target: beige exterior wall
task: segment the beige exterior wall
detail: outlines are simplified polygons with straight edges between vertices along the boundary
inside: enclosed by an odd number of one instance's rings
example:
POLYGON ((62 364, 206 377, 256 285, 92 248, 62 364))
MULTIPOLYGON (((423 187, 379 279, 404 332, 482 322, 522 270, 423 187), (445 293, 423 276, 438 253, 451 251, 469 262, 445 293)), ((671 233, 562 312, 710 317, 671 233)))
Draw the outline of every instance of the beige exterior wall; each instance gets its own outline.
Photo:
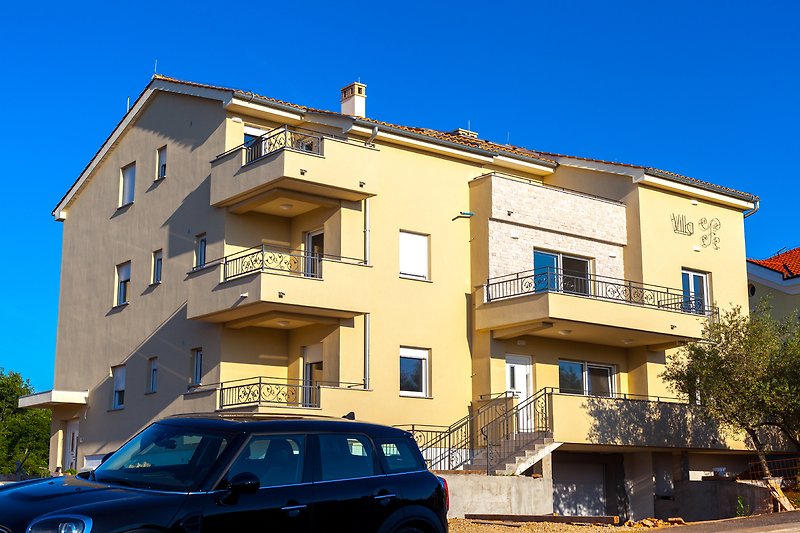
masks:
POLYGON ((800 318, 800 292, 797 288, 797 281, 793 280, 791 287, 781 290, 763 283, 755 279, 751 278, 748 282, 754 287, 754 295, 748 297, 748 309, 754 310, 763 299, 768 299, 772 309, 772 314, 775 318, 782 319, 788 317, 796 317, 800 318))
MULTIPOLYGON (((89 406, 55 408, 50 462, 60 465, 66 421, 81 418, 79 458, 111 451, 151 420, 176 413, 216 411, 220 405, 218 385, 256 378, 303 380, 304 348, 322 343, 324 382, 349 384, 369 382, 368 389, 322 386, 319 408, 266 405, 237 408, 247 412, 341 416, 353 410, 359 419, 387 424, 428 424, 446 426, 465 415, 474 400, 506 389, 506 354, 531 355, 534 390, 559 386, 558 361, 571 360, 612 365, 615 392, 647 395, 668 394, 660 377, 668 347, 700 335, 699 317, 662 309, 562 294, 505 301, 506 307, 484 301, 483 285, 488 277, 531 269, 534 248, 591 258, 593 274, 680 288, 682 267, 709 272, 716 303, 746 303, 742 212, 639 185, 628 176, 562 166, 546 178, 522 171, 501 176, 499 166, 376 138, 368 146, 365 133, 345 135, 331 124, 300 124, 305 128, 338 135, 323 140, 321 155, 286 150, 244 168, 241 149, 216 157, 242 144, 244 123, 270 129, 282 124, 224 109, 221 102, 159 92, 108 155, 65 212, 55 389, 89 390, 89 406), (302 265, 291 271, 264 271, 226 280, 223 265, 210 261, 263 245, 298 255, 306 252, 306 233, 323 229, 326 254, 354 260, 329 258, 322 262, 322 279, 302 275, 302 265), (399 354, 401 346, 430 349, 428 398, 401 396, 399 354), (429 280, 400 277, 399 238, 401 230, 429 236, 429 280), (132 265, 129 305, 114 308, 115 266, 129 260, 132 265), (136 161, 135 204, 119 209, 120 168, 136 161), (126 364, 125 408, 111 411, 111 366, 126 364), (721 220, 718 246, 702 246, 699 217, 721 220), (674 234, 670 215, 685 212, 698 228, 693 237, 674 234), (193 272, 196 234, 207 234, 209 265, 193 272), (203 347, 203 386, 189 388, 193 349, 203 347), (168 152, 167 178, 155 183, 155 151, 166 144, 168 152), (163 283, 150 286, 152 251, 163 249, 163 283), (158 357, 159 391, 147 395, 147 364, 150 357, 158 357), (536 322, 557 323, 553 328, 508 334, 508 328, 536 322), (475 213, 469 220, 456 216, 467 211, 475 213)), ((571 439, 583 444, 591 441, 576 433, 571 439)))

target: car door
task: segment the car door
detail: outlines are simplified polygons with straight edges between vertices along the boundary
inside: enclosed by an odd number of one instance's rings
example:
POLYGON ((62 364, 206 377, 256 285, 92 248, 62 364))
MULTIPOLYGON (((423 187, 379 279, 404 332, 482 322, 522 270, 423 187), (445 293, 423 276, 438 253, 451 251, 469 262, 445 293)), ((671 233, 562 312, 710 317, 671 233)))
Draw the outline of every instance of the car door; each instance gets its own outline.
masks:
POLYGON ((314 473, 314 503, 312 509, 315 530, 330 532, 376 531, 387 517, 399 507, 397 489, 381 469, 373 444, 367 436, 360 434, 337 434, 316 434, 314 473))
POLYGON ((203 509, 202 532, 237 531, 254 531, 262 529, 278 532, 286 531, 297 532, 312 532, 311 515, 311 467, 307 459, 308 438, 304 435, 272 435, 252 435, 225 475, 223 485, 239 474, 248 472, 258 476, 260 485, 256 493, 232 495, 229 490, 219 490, 209 493, 203 509))

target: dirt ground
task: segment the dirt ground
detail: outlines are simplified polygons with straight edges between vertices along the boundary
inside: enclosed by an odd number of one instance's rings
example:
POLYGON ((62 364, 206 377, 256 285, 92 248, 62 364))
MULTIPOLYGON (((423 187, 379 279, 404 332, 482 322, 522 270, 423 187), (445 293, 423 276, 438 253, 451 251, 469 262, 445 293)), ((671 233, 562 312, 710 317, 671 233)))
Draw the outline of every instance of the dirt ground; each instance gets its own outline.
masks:
POLYGON ((554 533, 605 533, 633 531, 643 532, 647 529, 597 525, 580 525, 549 523, 507 523, 503 524, 497 523, 488 524, 481 521, 477 521, 461 519, 449 519, 449 533, 527 533, 531 532, 554 533))

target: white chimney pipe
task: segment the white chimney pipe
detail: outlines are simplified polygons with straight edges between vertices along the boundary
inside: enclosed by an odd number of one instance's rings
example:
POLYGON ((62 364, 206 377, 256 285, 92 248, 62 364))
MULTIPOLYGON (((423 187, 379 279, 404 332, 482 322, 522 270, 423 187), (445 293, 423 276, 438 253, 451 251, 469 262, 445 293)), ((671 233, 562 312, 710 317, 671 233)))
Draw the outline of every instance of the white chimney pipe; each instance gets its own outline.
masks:
POLYGON ((354 82, 349 85, 341 89, 341 113, 347 115, 362 117, 366 117, 366 85, 358 82, 354 82))

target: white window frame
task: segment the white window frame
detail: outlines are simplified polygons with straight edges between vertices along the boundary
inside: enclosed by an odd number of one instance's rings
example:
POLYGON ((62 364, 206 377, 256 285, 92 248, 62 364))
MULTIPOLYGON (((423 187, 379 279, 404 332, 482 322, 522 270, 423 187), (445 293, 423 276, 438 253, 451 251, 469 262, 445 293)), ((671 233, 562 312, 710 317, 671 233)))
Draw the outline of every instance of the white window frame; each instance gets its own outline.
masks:
MULTIPOLYGON (((693 275, 702 278, 704 295, 703 302, 703 311, 701 314, 696 308, 688 312, 690 312, 703 315, 708 314, 710 306, 710 276, 708 272, 701 271, 688 268, 682 268, 681 273, 681 286, 683 283, 683 275, 685 274, 689 276, 689 291, 688 298, 692 301, 696 300, 694 288, 693 275)), ((683 293, 683 299, 688 296, 684 293, 683 293)))
POLYGON ((134 203, 135 193, 136 162, 133 162, 120 169, 120 183, 118 207, 124 207, 134 203))
POLYGON ((190 386, 198 386, 202 384, 203 370, 203 347, 199 347, 192 350, 191 368, 192 374, 190 378, 190 386))
POLYGON ((119 409, 123 409, 125 404, 126 374, 125 365, 119 365, 111 368, 112 384, 112 409, 116 410, 119 409))
POLYGON ((158 357, 152 357, 148 359, 147 393, 156 393, 158 388, 158 357))
POLYGON ((155 182, 166 178, 167 164, 167 146, 165 145, 157 149, 156 158, 156 173, 155 182))
MULTIPOLYGON (((421 397, 426 398, 430 397, 430 382, 429 378, 430 370, 430 349, 424 348, 400 346, 398 364, 403 358, 412 359, 416 359, 422 361, 422 391, 407 391, 400 388, 400 395, 410 397, 421 397)), ((402 385, 398 383, 399 388, 402 385)))
POLYGON ((195 261, 194 268, 197 269, 202 268, 206 265, 207 255, 207 233, 204 232, 197 235, 195 239, 195 261))
POLYGON ((151 284, 161 284, 163 277, 163 251, 164 250, 160 249, 153 252, 152 257, 152 261, 151 284))
POLYGON ((129 304, 130 281, 131 279, 131 261, 127 261, 116 265, 115 272, 115 284, 114 305, 115 307, 129 304))
POLYGON ((562 390, 559 382, 559 392, 563 394, 568 394, 578 396, 590 396, 589 391, 589 368, 601 368, 609 371, 609 390, 610 396, 606 396, 590 395, 594 397, 609 397, 614 398, 617 394, 617 369, 615 364, 599 363, 566 359, 559 359, 558 364, 567 363, 580 364, 582 367, 582 393, 566 392, 562 390))
POLYGON ((408 279, 423 280, 427 281, 431 279, 430 270, 430 235, 422 233, 403 230, 399 230, 399 271, 400 277, 408 279), (415 256, 421 256, 424 252, 424 258, 415 256))

